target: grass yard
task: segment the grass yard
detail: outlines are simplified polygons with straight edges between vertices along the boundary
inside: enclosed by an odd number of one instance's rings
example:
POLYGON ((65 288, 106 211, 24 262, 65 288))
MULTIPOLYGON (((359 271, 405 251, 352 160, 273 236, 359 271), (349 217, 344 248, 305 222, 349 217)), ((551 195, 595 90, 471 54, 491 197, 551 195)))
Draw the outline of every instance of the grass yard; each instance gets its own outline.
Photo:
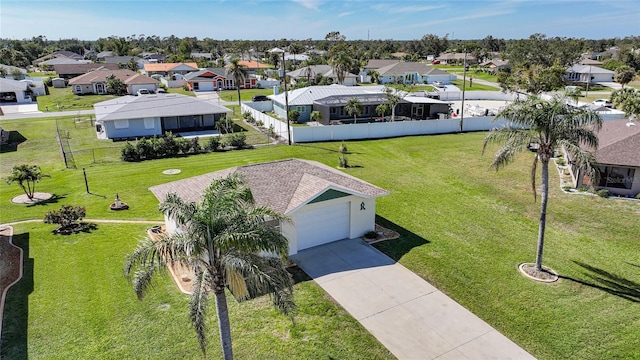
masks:
POLYGON ((37 99, 39 111, 62 111, 85 110, 92 110, 94 104, 99 102, 113 99, 117 97, 113 95, 73 95, 71 87, 59 88, 49 87, 49 95, 39 96, 37 99))
MULTIPOLYGON (((469 75, 465 82, 466 87, 466 91, 496 91, 500 90, 498 84, 495 86, 490 86, 482 84, 475 82, 471 83, 469 75)), ((462 76, 458 76, 458 80, 451 81, 451 84, 455 85, 462 90, 463 79, 462 76)))
MULTIPOLYGON (((91 234, 56 236, 51 234, 52 225, 26 224, 14 227, 14 241, 26 251, 24 278, 8 291, 0 357, 4 359, 193 359, 202 357, 188 314, 189 295, 180 293, 170 276, 163 277, 142 301, 138 301, 131 287, 122 274, 123 256, 133 250, 140 235, 144 233, 145 226, 135 225, 98 224, 98 229, 91 234)), ((393 359, 392 355, 314 283, 305 279, 295 286, 295 298, 299 311, 294 325, 287 317, 273 310, 268 296, 238 304, 233 298, 228 297, 235 357, 239 359, 308 359, 393 359)), ((210 334, 207 358, 221 358, 214 303, 212 299, 208 313, 210 334)))
MULTIPOLYGON (((256 95, 273 95, 273 89, 260 89, 254 88, 256 89, 241 89, 240 91, 241 97, 241 101, 248 101, 252 100, 252 97, 256 95)), ((224 101, 233 101, 238 102, 237 94, 238 94, 237 90, 224 90, 219 93, 220 98, 224 101)))
MULTIPOLYGON (((640 225, 640 202, 564 194, 559 188, 558 172, 550 171, 551 186, 544 263, 563 275, 559 283, 542 284, 526 279, 516 271, 518 263, 534 261, 540 201, 534 202, 528 178, 532 154, 521 154, 513 164, 497 173, 488 169, 495 147, 482 157, 481 146, 485 132, 348 142, 350 168, 345 172, 391 191, 377 201, 378 222, 401 233, 401 238, 375 245, 472 311, 539 359, 640 359, 640 263, 638 256, 640 225)), ((27 325, 29 337, 24 350, 33 356, 50 349, 64 349, 64 359, 80 353, 105 354, 103 358, 122 358, 129 354, 150 358, 165 357, 148 333, 171 334, 157 340, 166 350, 166 358, 175 358, 176 353, 198 352, 185 312, 186 302, 167 282, 160 284, 150 298, 139 303, 121 277, 122 255, 132 249, 144 226, 100 224, 94 234, 60 238, 49 235, 50 226, 33 224, 17 226, 17 234, 28 234, 30 258, 34 259, 33 291, 21 311, 29 314, 27 325), (116 303, 123 309, 116 312, 99 302, 104 284, 113 284, 105 303, 116 303), (69 280, 79 274, 96 288, 75 289, 76 283, 69 280), (81 263, 94 256, 93 269, 81 263), (96 297, 85 297, 84 291, 95 292, 96 297), (162 303, 171 305, 158 315, 162 303), (60 318, 53 309, 62 308, 60 318)), ((33 129, 30 141, 42 143, 40 151, 33 155, 27 143, 15 153, 2 153, 2 163, 24 157, 47 166, 45 170, 53 176, 39 184, 39 190, 56 193, 61 197, 57 202, 30 207, 11 204, 10 199, 21 192, 17 186, 0 183, 0 223, 42 217, 44 213, 63 204, 86 205, 88 218, 162 220, 148 187, 228 167, 294 157, 319 161, 336 167, 339 142, 267 147, 136 163, 97 164, 86 168, 92 194, 86 194, 81 170, 66 170, 46 159, 53 156, 37 136, 47 136, 48 132, 33 129), (132 207, 127 212, 115 213, 106 210, 116 193, 132 207), (162 175, 162 169, 181 168, 179 175, 162 175)), ((297 285, 302 317, 322 312, 316 323, 299 336, 295 327, 253 302, 234 307, 232 321, 239 358, 256 358, 282 347, 282 358, 372 358, 388 356, 362 329, 357 330, 348 316, 339 317, 339 308, 311 306, 327 297, 309 281, 297 285), (335 327, 350 332, 342 345, 335 345, 335 327), (241 312, 255 305, 259 311, 241 312), (359 352, 372 346, 371 354, 359 352), (345 353, 328 353, 343 348, 345 353), (307 347, 305 341, 318 340, 307 347)), ((213 333, 211 351, 217 355, 217 339, 213 333)))

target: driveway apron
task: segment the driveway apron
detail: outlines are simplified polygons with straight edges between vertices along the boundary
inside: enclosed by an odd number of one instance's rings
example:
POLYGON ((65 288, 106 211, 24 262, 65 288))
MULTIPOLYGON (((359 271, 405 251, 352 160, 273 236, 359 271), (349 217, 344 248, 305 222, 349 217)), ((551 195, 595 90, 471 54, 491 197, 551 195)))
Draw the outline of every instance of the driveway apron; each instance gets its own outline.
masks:
POLYGON ((489 325, 415 274, 360 239, 349 239, 335 242, 304 250, 291 257, 295 262, 399 359, 535 359, 531 355, 489 325))

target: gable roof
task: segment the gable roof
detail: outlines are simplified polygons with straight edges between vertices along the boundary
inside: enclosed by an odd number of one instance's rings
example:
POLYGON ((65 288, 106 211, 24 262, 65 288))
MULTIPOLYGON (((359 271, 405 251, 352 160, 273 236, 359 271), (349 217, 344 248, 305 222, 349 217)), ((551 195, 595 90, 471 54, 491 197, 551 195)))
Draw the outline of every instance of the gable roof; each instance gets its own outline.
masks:
POLYGON ((77 63, 79 64, 60 64, 54 65, 54 70, 58 75, 79 74, 83 74, 95 70, 102 69, 106 69, 115 70, 119 69, 118 64, 97 64, 95 63, 83 64, 77 63))
POLYGON ((44 66, 50 65, 48 66, 63 64, 78 64, 83 63, 78 60, 71 58, 60 56, 61 57, 56 57, 37 63, 40 66, 46 65, 44 66))
POLYGON ((0 77, 0 87, 2 92, 21 92, 26 90, 28 86, 28 82, 15 80, 14 79, 4 78, 0 77))
MULTIPOLYGON (((287 75, 295 79, 308 77, 306 73, 307 69, 311 69, 311 78, 315 78, 318 74, 329 78, 337 77, 332 67, 328 65, 324 65, 314 65, 303 67, 287 73, 287 75)), ((354 78, 358 76, 351 73, 346 72, 344 76, 345 79, 350 78, 354 78)))
MULTIPOLYGON (((311 105, 317 100, 332 96, 345 95, 349 95, 353 96, 384 93, 384 86, 368 86, 358 87, 333 84, 335 85, 313 86, 291 90, 288 95, 289 105, 311 105)), ((271 95, 270 98, 279 103, 283 104, 285 103, 284 92, 277 95, 271 95)))
POLYGON ((226 68, 206 68, 201 70, 189 73, 184 76, 184 79, 188 81, 199 80, 211 80, 211 79, 219 76, 225 78, 226 78, 226 68), (213 77, 208 74, 214 75, 213 77))
POLYGON ((160 72, 158 71, 165 72, 170 71, 176 68, 186 66, 193 69, 193 71, 197 71, 198 67, 197 63, 193 62, 187 63, 144 63, 144 70, 147 72, 160 72))
MULTIPOLYGON (((244 67, 248 69, 267 69, 271 68, 271 66, 257 61, 251 60, 240 60, 238 63, 239 65, 244 67)), ((227 68, 231 65, 226 65, 227 68)))
POLYGON ((115 76, 126 84, 157 84, 158 82, 153 78, 143 75, 137 73, 128 69, 122 69, 112 70, 103 68, 75 77, 69 80, 69 85, 91 84, 101 82, 106 82, 108 77, 113 74, 115 76))
POLYGON ((331 189, 368 198, 373 198, 389 194, 388 192, 371 184, 318 162, 299 159, 289 159, 278 161, 235 167, 148 188, 162 202, 168 193, 174 192, 185 201, 200 201, 204 190, 214 179, 221 178, 233 173, 237 173, 242 176, 251 190, 257 205, 265 206, 275 211, 285 214, 289 214, 325 192, 331 189))
POLYGON ((640 167, 640 126, 625 126, 627 120, 613 120, 603 122, 602 128, 598 133, 599 145, 595 155, 597 163, 601 164, 618 165, 636 167, 640 167))
POLYGON ((157 117, 179 116, 209 114, 230 113, 231 110, 211 102, 180 94, 158 94, 154 95, 125 96, 93 104, 97 121, 111 121, 115 120, 157 117))

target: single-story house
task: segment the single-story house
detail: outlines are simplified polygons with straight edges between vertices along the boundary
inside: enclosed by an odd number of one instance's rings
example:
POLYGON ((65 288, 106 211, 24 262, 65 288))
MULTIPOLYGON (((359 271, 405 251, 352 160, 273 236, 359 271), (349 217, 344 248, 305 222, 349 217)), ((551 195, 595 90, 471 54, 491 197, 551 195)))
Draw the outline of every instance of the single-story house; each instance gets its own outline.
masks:
POLYGON ((155 94, 153 95, 129 96, 121 97, 94 104, 97 136, 100 139, 119 139, 139 137, 162 136, 169 131, 175 133, 193 131, 214 130, 216 121, 232 111, 211 102, 180 94, 155 94))
POLYGON ((589 83, 606 82, 613 82, 614 78, 615 72, 610 70, 591 65, 584 65, 576 64, 567 69, 567 80, 572 81, 589 83))
MULTIPOLYGON (((362 111, 359 117, 368 121, 378 118, 376 107, 381 104, 387 104, 388 100, 384 86, 370 86, 360 87, 346 86, 334 84, 326 86, 312 86, 289 91, 288 97, 289 111, 296 110, 301 114, 298 122, 309 122, 312 111, 319 111, 322 115, 321 123, 328 126, 332 121, 353 120, 353 116, 343 109, 349 100, 355 98, 362 104, 362 111)), ((395 112, 396 120, 407 119, 421 120, 438 118, 438 113, 449 113, 449 103, 425 97, 407 96, 398 103, 395 112)), ((285 105, 285 93, 269 96, 273 103, 273 110, 280 118, 286 118, 285 105)))
POLYGON ((27 70, 22 68, 17 67, 8 65, 0 64, 0 69, 3 69, 3 71, 6 75, 0 77, 15 79, 13 80, 21 80, 26 78, 27 74, 27 70))
POLYGON ((45 55, 34 60, 32 62, 33 65, 36 65, 51 59, 56 58, 63 58, 75 60, 83 60, 85 56, 70 51, 64 50, 59 50, 52 53, 45 55))
POLYGON ((205 59, 209 61, 210 61, 214 58, 213 57, 212 53, 196 52, 191 52, 190 57, 193 59, 205 59))
POLYGON ((81 64, 89 64, 92 62, 89 60, 76 60, 71 58, 63 57, 57 57, 38 63, 37 65, 42 68, 45 69, 53 69, 55 65, 68 64, 72 65, 81 64))
POLYGON ((379 75, 380 84, 394 83, 407 84, 432 84, 435 80, 449 85, 451 81, 457 79, 456 75, 441 70, 420 62, 398 62, 382 67, 376 70, 379 75))
MULTIPOLYGON (((272 66, 267 64, 262 63, 258 61, 252 60, 240 60, 238 63, 240 67, 244 67, 248 74, 253 75, 251 74, 255 74, 258 70, 262 69, 267 70, 272 68, 272 66)), ((225 68, 227 68, 231 65, 226 65, 225 68)))
POLYGON ((138 64, 138 68, 142 68, 143 60, 143 59, 137 56, 108 56, 104 58, 105 63, 110 64, 127 64, 132 59, 138 64))
MULTIPOLYGON (((338 78, 331 66, 327 65, 313 65, 300 68, 286 73, 291 79, 291 83, 294 84, 303 79, 307 79, 311 82, 319 75, 329 79, 331 83, 338 84, 338 78)), ((343 83, 340 85, 351 86, 355 86, 357 82, 357 76, 349 72, 345 73, 343 83)))
MULTIPOLYGON (((206 68, 198 71, 189 73, 184 76, 184 79, 190 91, 213 91, 219 89, 235 89, 236 87, 233 77, 227 74, 225 68, 206 68)), ((257 85, 257 80, 255 76, 250 75, 245 78, 244 84, 240 84, 240 88, 255 88, 257 85)))
POLYGON ((75 64, 61 64, 53 65, 53 69, 60 78, 66 79, 70 79, 87 73, 91 71, 99 69, 103 69, 118 70, 119 68, 118 64, 99 64, 93 63, 85 64, 77 63, 75 64))
POLYGON ((452 64, 457 63, 461 64, 465 62, 466 57, 466 64, 475 63, 477 59, 472 55, 468 53, 442 53, 434 60, 440 61, 441 64, 452 64))
POLYGON ((99 61, 104 62, 107 57, 112 57, 114 56, 114 52, 112 51, 103 51, 96 54, 96 60, 99 61))
POLYGON ((367 83, 373 82, 370 75, 368 75, 369 71, 376 71, 381 68, 390 65, 400 62, 400 60, 375 59, 374 59, 370 59, 360 72, 358 75, 360 79, 360 82, 367 83))
POLYGON ((184 75, 188 73, 198 71, 199 69, 197 63, 193 62, 187 63, 144 63, 144 72, 147 76, 156 75, 161 75, 164 77, 171 77, 177 74, 184 75))
POLYGON ((482 69, 488 72, 494 73, 500 71, 505 70, 509 68, 509 61, 507 60, 494 59, 492 60, 488 60, 483 62, 479 64, 482 69))
MULTIPOLYGON (((298 159, 287 159, 278 161, 235 167, 173 182, 151 187, 150 191, 162 202, 168 193, 175 193, 185 201, 201 201, 203 190, 215 179, 238 173, 246 182, 250 188, 257 205, 264 206, 287 216, 291 221, 278 223, 279 230, 289 240, 289 255, 294 255, 302 250, 338 240, 361 237, 369 231, 375 231, 376 198, 389 193, 385 190, 359 179, 318 162, 298 159)), ((165 216, 166 231, 175 232, 177 228, 175 221, 165 216)))
POLYGON ((31 95, 32 94, 29 82, 4 78, 0 78, 0 103, 9 103, 20 104, 29 103, 33 102, 31 95))
POLYGON ((168 56, 164 54, 156 53, 143 53, 143 58, 146 62, 151 63, 164 63, 166 59, 168 56))
MULTIPOLYGON (((600 175, 597 189, 607 189, 613 194, 632 197, 640 193, 640 125, 623 120, 604 121, 602 128, 598 133, 599 144, 595 154, 596 161, 600 175)), ((583 170, 573 165, 570 158, 568 158, 575 187, 578 188, 591 185, 591 179, 585 175, 583 170)))
POLYGON ((146 89, 152 92, 156 92, 158 85, 158 81, 149 77, 127 69, 109 70, 111 69, 99 69, 73 78, 69 80, 68 85, 72 87, 72 92, 77 95, 86 94, 107 94, 107 85, 108 77, 112 75, 121 80, 127 87, 128 94, 135 95, 139 89, 146 89))

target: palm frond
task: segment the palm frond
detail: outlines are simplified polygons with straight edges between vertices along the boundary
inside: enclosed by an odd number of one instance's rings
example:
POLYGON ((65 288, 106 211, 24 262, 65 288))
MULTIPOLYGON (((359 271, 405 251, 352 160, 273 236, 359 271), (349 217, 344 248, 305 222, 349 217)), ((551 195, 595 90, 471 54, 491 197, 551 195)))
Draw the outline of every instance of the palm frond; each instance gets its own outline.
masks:
POLYGON ((202 351, 206 356, 206 350, 207 340, 206 335, 207 331, 206 322, 206 313, 208 306, 208 290, 207 292, 208 280, 207 273, 196 269, 195 273, 190 301, 189 310, 190 317, 196 333, 202 351))

